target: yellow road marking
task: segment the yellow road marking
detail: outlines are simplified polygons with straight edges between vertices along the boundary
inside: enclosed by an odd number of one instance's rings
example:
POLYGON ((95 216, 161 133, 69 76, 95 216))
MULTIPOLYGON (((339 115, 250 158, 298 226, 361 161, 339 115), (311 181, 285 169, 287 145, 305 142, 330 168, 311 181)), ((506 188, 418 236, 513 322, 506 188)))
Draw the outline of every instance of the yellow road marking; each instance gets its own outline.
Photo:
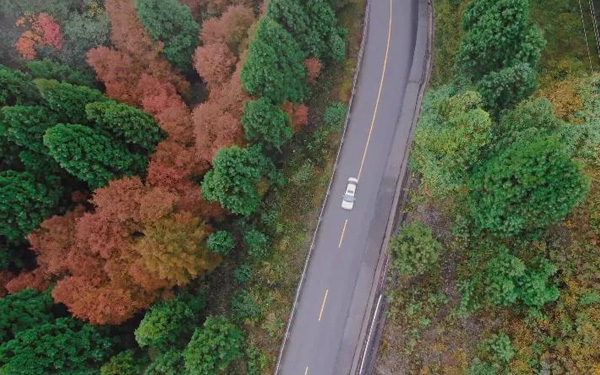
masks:
POLYGON ((343 241, 347 225, 348 221, 348 219, 346 219, 344 223, 343 229, 341 235, 339 242, 338 248, 341 248, 343 241))
POLYGON ((324 310, 328 295, 328 288, 325 292, 324 298, 322 304, 322 306, 320 312, 318 321, 321 321, 322 319, 323 314, 324 310))
POLYGON ((308 373, 308 369, 309 371, 308 365, 305 370, 305 371, 304 375, 307 375, 308 373))
POLYGON ((369 131, 367 140, 362 158, 358 175, 357 179, 360 180, 363 169, 373 130, 377 116, 378 108, 381 97, 384 80, 388 62, 389 50, 391 41, 392 29, 392 13, 393 9, 392 0, 390 0, 390 8, 389 25, 387 45, 385 55, 382 74, 378 93, 374 111, 369 131))

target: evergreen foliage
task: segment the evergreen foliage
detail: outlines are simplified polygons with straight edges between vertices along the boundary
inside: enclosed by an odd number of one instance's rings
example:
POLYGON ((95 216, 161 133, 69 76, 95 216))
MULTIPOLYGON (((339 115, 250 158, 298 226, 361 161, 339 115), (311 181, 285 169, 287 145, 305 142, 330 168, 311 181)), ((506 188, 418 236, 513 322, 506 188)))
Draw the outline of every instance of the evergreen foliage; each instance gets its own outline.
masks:
POLYGON ((144 316, 138 327, 135 331, 135 337, 138 344, 142 347, 147 346, 165 349, 175 344, 182 334, 189 330, 190 325, 195 319, 195 313, 185 302, 177 298, 174 298, 167 301, 155 304, 144 316))
POLYGON ((219 231, 211 233, 208 238, 207 243, 207 247, 212 251, 219 254, 226 255, 230 253, 235 247, 235 239, 232 233, 228 231, 219 231))
POLYGON ((265 98, 261 98, 257 100, 245 102, 244 115, 242 119, 242 123, 244 127, 246 138, 252 141, 263 145, 267 147, 274 147, 279 149, 288 141, 292 138, 293 134, 290 117, 279 107, 272 104, 265 98))
POLYGON ((38 103, 41 99, 40 95, 32 79, 28 74, 0 65, 0 107, 4 106, 19 105, 29 105, 38 103))
POLYGON ((0 344, 13 339, 17 333, 36 327, 41 324, 48 323, 54 319, 51 311, 53 300, 48 292, 44 293, 31 289, 27 289, 16 293, 12 294, 0 299, 0 344))
POLYGON ((420 222, 404 225, 397 236, 393 237, 389 246, 393 259, 393 266, 401 275, 410 276, 417 276, 430 270, 438 261, 442 250, 442 245, 434 238, 430 229, 420 222))
POLYGON ((83 86, 77 86, 64 82, 59 82, 55 80, 37 79, 35 82, 42 96, 46 102, 49 108, 53 110, 59 117, 60 121, 66 123, 85 124, 87 120, 85 110, 87 103, 106 101, 106 98, 100 91, 83 86))

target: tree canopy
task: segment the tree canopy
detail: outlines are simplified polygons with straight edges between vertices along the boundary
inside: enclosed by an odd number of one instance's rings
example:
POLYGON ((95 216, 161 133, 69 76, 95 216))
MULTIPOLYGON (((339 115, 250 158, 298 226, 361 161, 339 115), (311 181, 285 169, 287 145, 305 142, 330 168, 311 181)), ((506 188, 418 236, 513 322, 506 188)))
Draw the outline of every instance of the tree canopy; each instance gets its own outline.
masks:
POLYGON ((290 140, 293 134, 290 117, 279 107, 272 104, 265 98, 261 98, 257 100, 246 102, 242 122, 246 136, 249 140, 265 146, 280 149, 283 144, 290 140))

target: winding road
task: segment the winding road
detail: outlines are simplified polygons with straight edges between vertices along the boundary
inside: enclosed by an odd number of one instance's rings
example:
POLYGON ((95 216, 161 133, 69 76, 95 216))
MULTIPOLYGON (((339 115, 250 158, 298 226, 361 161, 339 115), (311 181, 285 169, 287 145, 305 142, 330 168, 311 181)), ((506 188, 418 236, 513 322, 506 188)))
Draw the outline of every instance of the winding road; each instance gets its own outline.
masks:
POLYGON ((377 282, 381 251, 400 175, 405 170, 406 155, 410 142, 413 117, 418 108, 415 104, 425 67, 425 45, 428 39, 418 36, 426 29, 429 18, 423 7, 427 5, 427 0, 369 0, 368 24, 363 57, 346 133, 331 187, 303 281, 277 370, 277 375, 335 375, 358 374, 360 370, 360 359, 374 299, 374 286, 377 282), (358 177, 357 201, 352 212, 341 209, 341 200, 349 177, 358 177), (411 98, 411 105, 406 105, 405 96, 411 98))

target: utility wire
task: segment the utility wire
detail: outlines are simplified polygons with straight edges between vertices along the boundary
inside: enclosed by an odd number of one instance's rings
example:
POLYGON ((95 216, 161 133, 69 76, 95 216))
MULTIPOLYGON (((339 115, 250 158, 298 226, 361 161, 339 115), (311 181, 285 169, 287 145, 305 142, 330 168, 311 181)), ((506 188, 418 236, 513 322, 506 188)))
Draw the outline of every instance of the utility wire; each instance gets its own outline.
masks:
POLYGON ((579 4, 581 17, 584 35, 587 51, 590 67, 592 73, 594 72, 593 67, 588 39, 587 37, 587 33, 585 25, 584 15, 581 0, 579 0, 579 4))
POLYGON ((593 27, 596 41, 596 47, 598 54, 600 60, 600 33, 598 27, 597 19, 596 16, 595 7, 593 3, 593 0, 589 0, 590 10, 592 18, 593 27))

